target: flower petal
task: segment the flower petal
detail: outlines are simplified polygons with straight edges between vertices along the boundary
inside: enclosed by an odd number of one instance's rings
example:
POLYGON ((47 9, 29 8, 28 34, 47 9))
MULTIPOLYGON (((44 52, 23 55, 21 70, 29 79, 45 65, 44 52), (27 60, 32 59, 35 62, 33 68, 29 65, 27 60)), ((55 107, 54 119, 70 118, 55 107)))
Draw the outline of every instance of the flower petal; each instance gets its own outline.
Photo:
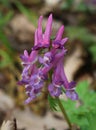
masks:
POLYGON ((56 37, 55 41, 61 41, 64 30, 64 26, 62 25, 58 31, 56 35, 56 37))
POLYGON ((66 96, 72 100, 78 100, 78 94, 73 90, 67 90, 66 92, 66 96))
POLYGON ((52 14, 50 14, 50 15, 47 22, 45 31, 44 36, 44 42, 45 40, 47 44, 49 44, 50 38, 52 27, 52 14))
POLYGON ((39 43, 37 44, 42 43, 43 38, 42 29, 42 22, 43 16, 40 16, 38 22, 38 26, 37 31, 38 41, 39 43))

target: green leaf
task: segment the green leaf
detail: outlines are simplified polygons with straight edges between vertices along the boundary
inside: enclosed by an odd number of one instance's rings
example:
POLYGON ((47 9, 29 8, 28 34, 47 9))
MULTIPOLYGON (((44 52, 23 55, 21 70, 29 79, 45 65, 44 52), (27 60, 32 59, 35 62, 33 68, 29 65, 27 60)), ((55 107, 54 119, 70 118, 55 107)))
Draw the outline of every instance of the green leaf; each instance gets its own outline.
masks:
POLYGON ((56 98, 54 98, 49 95, 48 94, 48 98, 50 109, 56 111, 57 111, 57 102, 56 98))
POLYGON ((89 89, 89 85, 87 81, 83 81, 83 82, 78 83, 76 89, 76 90, 79 95, 80 100, 76 102, 75 100, 74 102, 69 99, 67 101, 63 100, 61 100, 62 103, 67 113, 69 118, 70 118, 71 122, 72 122, 80 126, 81 130, 95 130, 96 128, 96 123, 93 122, 96 120, 96 92, 93 92, 95 91, 89 89), (80 105, 77 107, 78 102, 80 105))

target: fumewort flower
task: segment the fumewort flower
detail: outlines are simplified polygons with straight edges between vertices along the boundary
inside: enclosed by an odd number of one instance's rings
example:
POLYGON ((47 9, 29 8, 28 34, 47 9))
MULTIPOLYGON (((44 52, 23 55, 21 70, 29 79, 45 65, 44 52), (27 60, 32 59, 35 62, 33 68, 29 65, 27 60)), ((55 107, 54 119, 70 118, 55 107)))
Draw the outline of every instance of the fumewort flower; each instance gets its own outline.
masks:
POLYGON ((74 81, 69 82, 65 74, 64 69, 64 57, 67 51, 64 46, 68 39, 67 37, 63 38, 62 38, 64 31, 64 26, 62 25, 58 31, 54 39, 55 40, 51 40, 52 24, 53 21, 52 14, 50 14, 47 22, 45 31, 43 34, 42 28, 42 24, 43 16, 40 16, 39 20, 38 21, 38 26, 35 32, 34 43, 34 45, 32 49, 30 54, 28 54, 27 50, 24 50, 24 54, 20 56, 21 60, 22 60, 23 70, 21 76, 22 78, 18 83, 25 86, 26 93, 28 96, 27 101, 26 99, 25 103, 29 103, 30 102, 40 95, 42 92, 42 88, 43 88, 45 83, 47 82, 48 86, 47 86, 49 93, 52 97, 59 97, 64 91, 61 90, 65 90, 65 93, 67 97, 73 100, 77 100, 78 98, 78 96, 75 90, 76 84, 74 81))
POLYGON ((37 50, 41 48, 46 48, 47 46, 47 49, 50 45, 50 37, 52 29, 52 14, 51 14, 48 19, 46 26, 45 32, 43 34, 42 29, 42 22, 43 16, 40 16, 39 20, 38 21, 38 27, 35 32, 35 43, 33 49, 33 50, 37 50))

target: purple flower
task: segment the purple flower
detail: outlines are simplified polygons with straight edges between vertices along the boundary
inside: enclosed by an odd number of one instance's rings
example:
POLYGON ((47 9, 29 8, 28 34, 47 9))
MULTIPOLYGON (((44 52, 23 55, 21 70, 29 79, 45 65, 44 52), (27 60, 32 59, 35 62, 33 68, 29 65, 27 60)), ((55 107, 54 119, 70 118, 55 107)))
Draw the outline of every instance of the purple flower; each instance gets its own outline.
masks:
POLYGON ((39 92, 39 91, 42 87, 44 83, 44 79, 40 73, 39 71, 38 73, 37 73, 33 75, 32 76, 30 79, 29 85, 32 86, 32 87, 34 91, 34 92, 39 92), (35 90, 36 90, 37 91, 35 91, 35 90))
POLYGON ((61 96, 59 95, 63 92, 61 90, 63 89, 61 88, 62 82, 60 76, 61 76, 59 71, 61 71, 57 68, 59 67, 57 65, 54 70, 54 72, 52 78, 52 85, 51 83, 48 87, 49 92, 51 96, 56 97, 61 96))
POLYGON ((75 82, 69 82, 65 74, 64 69, 64 57, 67 51, 64 47, 65 42, 69 39, 67 38, 63 38, 62 40, 62 36, 64 31, 64 26, 61 26, 56 35, 55 39, 52 42, 50 39, 52 28, 52 14, 50 14, 50 15, 47 22, 46 28, 44 33, 42 33, 42 25, 43 16, 40 16, 38 23, 38 27, 35 32, 35 36, 34 45, 30 54, 28 54, 27 50, 24 50, 24 54, 20 56, 22 61, 23 68, 22 75, 21 73, 22 78, 19 82, 20 85, 25 85, 25 87, 26 93, 28 97, 25 102, 26 103, 28 103, 33 100, 41 94, 44 83, 48 81, 49 75, 51 80, 48 86, 48 90, 51 96, 55 97, 59 97, 62 93, 62 88, 66 89, 65 90, 65 93, 67 97, 73 100, 77 100, 78 98, 78 96, 75 90, 76 85, 75 82), (48 49, 45 49, 46 48, 48 49))
POLYGON ((28 95, 28 99, 24 102, 27 103, 28 103, 37 97, 39 96, 37 95, 40 95, 42 88, 44 84, 44 80, 39 72, 39 69, 38 72, 31 75, 31 77, 30 77, 28 82, 27 83, 25 87, 26 91, 26 94, 28 95))
POLYGON ((24 54, 20 56, 21 60, 22 60, 22 64, 25 66, 29 64, 29 65, 35 63, 37 59, 38 51, 32 51, 29 56, 27 50, 24 50, 24 54))
POLYGON ((64 31, 64 26, 61 26, 56 35, 56 37, 54 41, 53 39, 52 45, 54 48, 58 48, 62 49, 63 48, 65 43, 67 42, 68 38, 63 38, 62 40, 62 36, 64 31))
POLYGON ((39 57, 39 62, 45 66, 45 69, 47 67, 48 68, 49 66, 50 69, 55 66, 56 66, 56 65, 59 61, 61 57, 65 55, 67 50, 66 49, 58 50, 60 49, 56 50, 58 49, 52 49, 52 50, 46 53, 45 53, 43 57, 39 57))
POLYGON ((33 48, 33 50, 38 50, 40 48, 45 47, 49 47, 50 45, 50 37, 52 29, 52 14, 50 14, 50 15, 47 22, 46 28, 44 34, 42 32, 42 22, 43 16, 40 16, 39 20, 38 21, 38 27, 35 32, 35 44, 33 48))
POLYGON ((73 100, 77 100, 78 98, 78 94, 74 91, 76 90, 67 90, 66 92, 66 96, 71 99, 73 100))
POLYGON ((49 66, 52 61, 54 57, 51 52, 46 52, 48 53, 45 53, 43 58, 41 57, 39 57, 39 62, 44 65, 47 66, 49 66))
POLYGON ((59 60, 59 61, 56 65, 54 70, 52 80, 52 84, 49 85, 48 89, 50 93, 51 96, 55 96, 56 97, 60 95, 61 93, 62 88, 63 86, 66 92, 66 96, 71 99, 73 100, 77 100, 78 98, 78 96, 76 92, 75 91, 75 87, 76 85, 74 81, 70 82, 68 82, 67 78, 64 72, 64 61, 63 63, 64 59, 64 55, 62 55, 59 60))
POLYGON ((51 84, 48 86, 48 90, 51 96, 54 97, 59 97, 61 93, 62 93, 61 88, 59 85, 55 84, 51 84))
POLYGON ((22 78, 21 81, 18 82, 19 85, 23 85, 24 84, 25 85, 29 83, 31 76, 32 75, 37 72, 37 69, 35 65, 34 64, 32 65, 28 65, 24 66, 24 68, 22 72, 22 76, 21 74, 22 78))
POLYGON ((24 67, 23 71, 22 72, 22 80, 17 83, 21 85, 23 84, 27 84, 29 82, 31 74, 32 75, 36 70, 37 72, 36 66, 34 65, 38 58, 38 51, 32 51, 29 56, 29 54, 28 54, 27 50, 24 50, 24 54, 20 56, 21 60, 22 60, 22 64, 24 67))
POLYGON ((65 93, 67 97, 73 100, 77 100, 78 98, 78 96, 76 92, 75 91, 76 83, 74 81, 68 82, 68 80, 66 76, 64 71, 64 67, 63 62, 64 64, 63 60, 65 59, 61 58, 61 62, 60 60, 59 65, 60 66, 59 70, 61 74, 61 77, 60 77, 63 82, 63 85, 66 91, 66 93, 65 93))

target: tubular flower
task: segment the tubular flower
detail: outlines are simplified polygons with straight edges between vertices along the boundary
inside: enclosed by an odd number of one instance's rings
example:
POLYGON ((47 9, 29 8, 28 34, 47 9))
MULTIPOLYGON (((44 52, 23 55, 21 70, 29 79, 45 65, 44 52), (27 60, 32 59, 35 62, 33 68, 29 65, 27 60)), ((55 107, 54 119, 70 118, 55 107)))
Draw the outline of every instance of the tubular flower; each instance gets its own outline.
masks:
POLYGON ((62 90, 64 89, 67 97, 73 100, 77 100, 78 98, 78 96, 75 90, 76 85, 74 81, 69 82, 65 74, 64 69, 64 57, 67 51, 64 47, 64 44, 67 42, 68 38, 62 38, 62 37, 64 30, 64 26, 61 26, 56 35, 55 39, 52 41, 50 40, 52 29, 52 14, 50 14, 50 15, 47 22, 45 31, 46 32, 42 33, 42 24, 43 16, 40 16, 39 20, 38 21, 38 26, 35 32, 34 41, 34 45, 30 54, 28 54, 27 50, 24 50, 24 54, 20 56, 21 60, 22 60, 23 70, 21 75, 22 79, 18 83, 25 86, 26 93, 28 97, 25 102, 25 103, 29 103, 30 102, 40 95, 45 82, 47 82, 49 79, 48 80, 49 76, 51 80, 49 85, 48 86, 48 90, 51 96, 54 97, 59 97, 63 92, 62 90), (52 46, 51 44, 52 42, 52 46), (43 49, 43 53, 42 51, 43 49))
POLYGON ((61 61, 60 59, 59 64, 57 67, 59 74, 60 72, 59 76, 60 74, 59 79, 60 81, 61 79, 62 85, 64 88, 66 92, 65 93, 67 97, 73 100, 77 100, 78 98, 78 96, 76 92, 75 91, 76 83, 74 81, 68 82, 68 80, 65 74, 64 70, 64 66, 63 62, 64 64, 63 60, 64 62, 64 57, 61 57, 61 61))
POLYGON ((56 35, 56 37, 54 41, 53 39, 52 45, 54 48, 58 48, 62 49, 63 48, 65 43, 67 42, 68 38, 67 37, 62 39, 62 37, 64 30, 64 26, 62 25, 58 31, 56 35))
POLYGON ((52 28, 52 14, 50 14, 50 15, 47 22, 46 28, 44 34, 42 32, 42 24, 43 16, 40 16, 39 20, 38 21, 38 27, 35 32, 35 47, 34 45, 33 50, 38 50, 40 48, 45 48, 50 46, 50 39, 52 28))

